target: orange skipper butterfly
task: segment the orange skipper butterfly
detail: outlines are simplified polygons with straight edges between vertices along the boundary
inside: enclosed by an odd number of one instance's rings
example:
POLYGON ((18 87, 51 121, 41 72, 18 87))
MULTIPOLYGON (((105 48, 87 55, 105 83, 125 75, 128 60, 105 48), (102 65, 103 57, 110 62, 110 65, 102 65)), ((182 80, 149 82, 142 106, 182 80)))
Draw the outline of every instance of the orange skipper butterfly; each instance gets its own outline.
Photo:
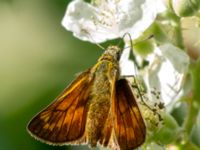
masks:
POLYGON ((98 143, 104 146, 109 147, 112 149, 129 150, 139 147, 145 141, 146 129, 145 124, 137 104, 135 95, 133 93, 128 81, 120 77, 119 61, 122 51, 118 46, 109 46, 102 55, 94 66, 79 75, 50 105, 36 115, 30 122, 27 127, 30 134, 37 139, 49 144, 57 145, 80 144, 88 144, 92 147, 95 147, 98 143))

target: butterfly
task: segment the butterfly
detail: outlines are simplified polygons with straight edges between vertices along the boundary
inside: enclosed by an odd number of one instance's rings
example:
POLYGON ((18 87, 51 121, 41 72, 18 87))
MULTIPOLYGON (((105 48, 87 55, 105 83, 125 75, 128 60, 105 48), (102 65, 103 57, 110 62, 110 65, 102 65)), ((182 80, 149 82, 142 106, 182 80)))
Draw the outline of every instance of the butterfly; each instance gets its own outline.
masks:
POLYGON ((98 60, 98 61, 95 65, 79 75, 50 105, 36 115, 29 123, 27 129, 32 136, 41 141, 50 144, 57 145, 80 144, 87 144, 92 147, 96 147, 98 143, 106 147, 110 147, 111 149, 130 150, 138 147, 144 143, 146 134, 146 127, 142 116, 136 101, 136 97, 133 93, 129 82, 124 78, 120 77, 119 59, 120 59, 122 51, 118 46, 109 46, 98 60))

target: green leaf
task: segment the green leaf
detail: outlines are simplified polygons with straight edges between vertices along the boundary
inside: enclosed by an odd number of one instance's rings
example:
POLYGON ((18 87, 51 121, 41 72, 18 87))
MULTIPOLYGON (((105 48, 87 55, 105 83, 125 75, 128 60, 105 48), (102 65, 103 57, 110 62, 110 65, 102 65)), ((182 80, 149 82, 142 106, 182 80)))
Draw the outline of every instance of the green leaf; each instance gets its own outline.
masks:
POLYGON ((199 135, 200 131, 200 111, 197 118, 197 123, 194 125, 191 133, 191 137, 190 137, 192 142, 195 144, 200 148, 200 133, 199 135))
POLYGON ((164 31, 162 25, 157 22, 153 23, 155 24, 152 24, 151 28, 152 34, 153 34, 156 41, 156 43, 160 44, 168 42, 168 37, 166 33, 164 31))
POLYGON ((140 55, 145 57, 150 53, 153 51, 154 47, 153 43, 149 40, 144 40, 146 41, 139 42, 133 46, 135 52, 140 55))
POLYGON ((154 135, 154 141, 162 145, 166 145, 174 141, 177 137, 179 132, 180 132, 180 128, 177 123, 175 119, 169 114, 166 113, 164 116, 164 124, 162 128, 156 133, 154 135))

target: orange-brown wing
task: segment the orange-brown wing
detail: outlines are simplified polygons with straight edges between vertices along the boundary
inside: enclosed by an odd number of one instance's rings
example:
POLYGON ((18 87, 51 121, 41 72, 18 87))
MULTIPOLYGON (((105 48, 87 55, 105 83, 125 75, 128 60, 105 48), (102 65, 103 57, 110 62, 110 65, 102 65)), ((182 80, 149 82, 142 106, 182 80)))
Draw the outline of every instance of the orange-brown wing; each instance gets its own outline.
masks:
POLYGON ((127 80, 123 79, 121 79, 116 82, 115 89, 112 102, 113 102, 112 106, 114 121, 114 130, 117 142, 121 150, 131 150, 138 147, 139 146, 144 142, 146 133, 146 127, 138 107, 134 96, 132 91, 129 85, 127 80))
POLYGON ((69 87, 65 89, 61 95, 57 97, 55 101, 42 111, 33 118, 28 125, 28 131, 35 137, 45 142, 52 144, 63 144, 72 142, 81 138, 84 134, 86 121, 87 109, 87 103, 89 98, 89 94, 93 78, 91 75, 90 70, 88 70, 80 75, 73 81, 69 87))
POLYGON ((110 111, 109 114, 103 129, 99 140, 99 144, 104 145, 102 146, 107 147, 109 145, 110 141, 111 141, 113 128, 112 123, 112 117, 110 111))

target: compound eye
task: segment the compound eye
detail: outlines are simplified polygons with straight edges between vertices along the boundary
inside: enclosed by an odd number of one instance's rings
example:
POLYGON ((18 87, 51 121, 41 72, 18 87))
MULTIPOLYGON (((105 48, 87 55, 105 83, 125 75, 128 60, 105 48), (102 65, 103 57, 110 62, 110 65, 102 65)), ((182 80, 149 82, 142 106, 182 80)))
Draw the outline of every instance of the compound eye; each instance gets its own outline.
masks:
POLYGON ((118 62, 120 59, 121 53, 119 52, 116 53, 117 58, 118 62))

